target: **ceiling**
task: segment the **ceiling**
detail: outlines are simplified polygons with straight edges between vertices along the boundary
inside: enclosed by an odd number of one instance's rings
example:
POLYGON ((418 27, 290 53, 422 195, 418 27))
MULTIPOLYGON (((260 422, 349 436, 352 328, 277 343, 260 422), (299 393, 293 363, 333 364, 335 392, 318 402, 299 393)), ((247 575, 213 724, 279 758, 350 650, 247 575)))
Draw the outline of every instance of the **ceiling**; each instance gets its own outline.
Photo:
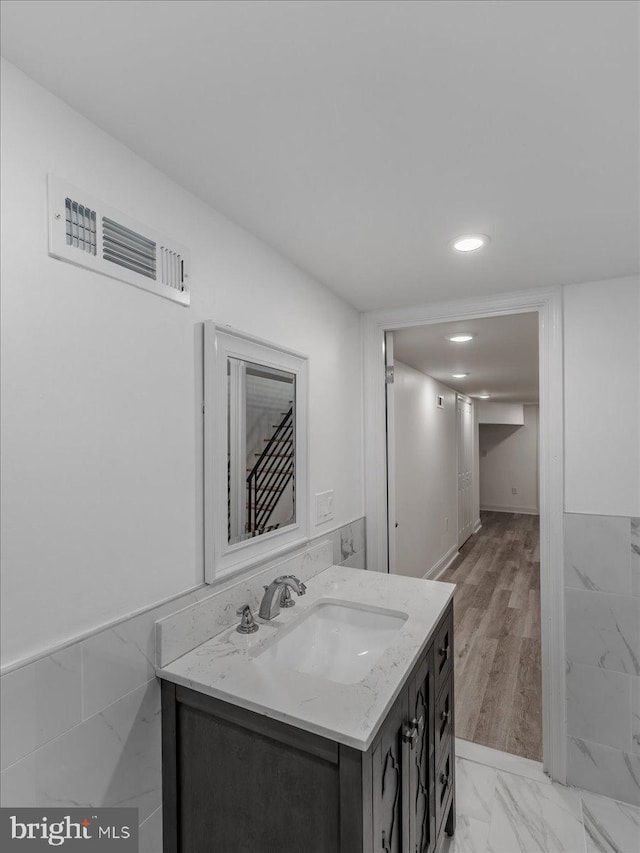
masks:
POLYGON ((408 328, 393 333, 394 360, 403 362, 429 375, 460 392, 474 396, 486 391, 494 402, 511 402, 534 403, 539 401, 538 364, 538 313, 524 313, 513 315, 408 328), (445 336, 456 333, 471 333, 477 336, 466 343, 452 343, 445 336), (469 372, 469 376, 461 381, 452 378, 451 373, 469 372))
POLYGON ((638 272, 638 4, 621 0, 403 2, 335 2, 263 0, 238 2, 113 0, 2 0, 2 52, 10 61, 171 177, 277 249, 361 310, 628 275, 638 272), (448 243, 455 235, 484 232, 493 238, 488 248, 469 256, 454 254, 448 243))

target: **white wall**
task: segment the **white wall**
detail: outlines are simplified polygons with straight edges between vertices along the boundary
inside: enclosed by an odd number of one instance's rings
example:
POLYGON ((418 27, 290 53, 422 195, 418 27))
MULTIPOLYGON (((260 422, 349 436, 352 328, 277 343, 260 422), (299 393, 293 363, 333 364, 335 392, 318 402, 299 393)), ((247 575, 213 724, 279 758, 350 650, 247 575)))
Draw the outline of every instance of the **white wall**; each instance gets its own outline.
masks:
POLYGON ((477 421, 481 424, 515 424, 520 425, 524 424, 523 404, 519 403, 489 402, 480 400, 477 404, 478 414, 477 421))
POLYGON ((212 318, 310 355, 310 492, 335 489, 335 520, 321 527, 310 526, 312 536, 362 516, 361 363, 359 318, 357 312, 268 247, 192 196, 10 65, 3 61, 2 224, 3 445, 2 450, 2 631, 3 663, 11 663, 202 582, 202 321, 212 318), (192 305, 188 310, 132 287, 47 257, 46 175, 50 171, 190 247, 192 254, 192 305))
POLYGON ((482 509, 492 509, 500 511, 538 513, 538 498, 538 406, 524 405, 524 425, 479 424, 479 473, 480 505, 482 509), (512 488, 517 488, 517 495, 512 494, 512 488))
POLYGON ((457 480, 455 392, 432 378, 400 362, 396 362, 394 386, 395 426, 395 445, 396 519, 399 525, 396 532, 396 570, 398 574, 421 577, 437 564, 457 543, 457 480), (436 408, 438 394, 444 395, 444 408, 436 408))
POLYGON ((623 516, 640 516, 640 389, 639 370, 640 338, 640 278, 624 278, 563 287, 564 311, 565 385, 565 508, 568 512, 623 516))

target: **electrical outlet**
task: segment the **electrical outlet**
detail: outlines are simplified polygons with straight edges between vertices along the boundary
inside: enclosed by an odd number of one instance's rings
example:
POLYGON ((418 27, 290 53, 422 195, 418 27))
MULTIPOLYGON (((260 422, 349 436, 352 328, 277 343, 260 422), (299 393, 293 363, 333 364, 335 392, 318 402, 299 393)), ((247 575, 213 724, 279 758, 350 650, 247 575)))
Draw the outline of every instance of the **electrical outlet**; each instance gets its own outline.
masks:
POLYGON ((320 524, 328 521, 334 519, 334 490, 330 490, 315 495, 316 501, 316 524, 320 524))
POLYGON ((512 487, 512 495, 517 495, 517 489, 516 487, 512 487))

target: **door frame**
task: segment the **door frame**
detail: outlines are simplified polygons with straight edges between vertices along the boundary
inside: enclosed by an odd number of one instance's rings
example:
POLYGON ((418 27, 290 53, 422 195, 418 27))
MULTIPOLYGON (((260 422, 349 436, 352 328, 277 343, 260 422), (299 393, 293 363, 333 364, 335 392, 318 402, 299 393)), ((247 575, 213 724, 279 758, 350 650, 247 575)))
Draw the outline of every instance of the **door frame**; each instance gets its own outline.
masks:
POLYGON ((457 535, 456 539, 458 551, 473 534, 479 518, 479 505, 478 509, 478 517, 473 517, 470 523, 470 531, 464 540, 460 542, 460 490, 459 486, 460 470, 460 448, 465 439, 461 435, 460 422, 458 418, 458 406, 461 401, 470 407, 471 428, 470 437, 471 445, 470 449, 471 465, 471 487, 472 491, 471 498, 471 515, 475 516, 474 493, 475 489, 478 464, 479 460, 475 459, 475 439, 474 435, 475 415, 475 401, 467 395, 456 391, 455 403, 456 407, 456 466, 457 516, 456 527, 457 535))
POLYGON ((560 288, 549 288, 374 311, 363 315, 364 408, 365 492, 367 569, 388 572, 388 545, 386 431, 384 357, 384 332, 408 327, 537 311, 539 323, 540 441, 539 448, 541 617, 543 728, 543 769, 556 781, 566 784, 566 708, 564 576, 563 568, 564 476, 562 293, 560 288))

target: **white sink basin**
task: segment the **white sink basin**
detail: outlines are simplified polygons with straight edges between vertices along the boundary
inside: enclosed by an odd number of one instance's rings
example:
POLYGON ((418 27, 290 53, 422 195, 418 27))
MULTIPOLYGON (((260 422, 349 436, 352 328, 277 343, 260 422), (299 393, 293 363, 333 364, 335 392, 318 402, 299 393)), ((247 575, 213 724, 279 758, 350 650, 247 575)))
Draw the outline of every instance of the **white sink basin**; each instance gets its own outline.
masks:
POLYGON ((257 659, 301 672, 319 676, 332 681, 349 684, 361 681, 392 642, 407 618, 406 614, 391 610, 330 601, 316 603, 291 629, 280 635, 257 655, 257 659))

